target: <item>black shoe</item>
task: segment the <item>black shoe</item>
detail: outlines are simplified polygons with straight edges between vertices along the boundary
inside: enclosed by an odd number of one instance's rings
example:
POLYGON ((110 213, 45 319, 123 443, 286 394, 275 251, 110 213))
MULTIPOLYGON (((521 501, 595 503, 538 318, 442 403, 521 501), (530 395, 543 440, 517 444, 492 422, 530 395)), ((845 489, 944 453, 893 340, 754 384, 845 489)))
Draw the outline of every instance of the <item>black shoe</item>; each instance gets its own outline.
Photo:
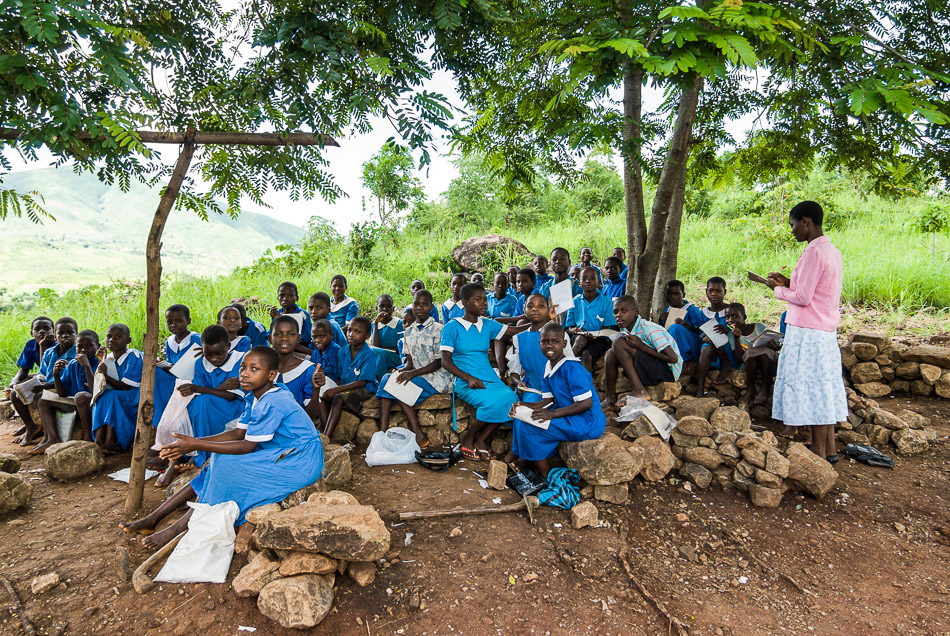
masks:
POLYGON ((839 454, 834 454, 836 455, 829 456, 825 458, 830 464, 834 465, 838 463, 839 459, 839 454))

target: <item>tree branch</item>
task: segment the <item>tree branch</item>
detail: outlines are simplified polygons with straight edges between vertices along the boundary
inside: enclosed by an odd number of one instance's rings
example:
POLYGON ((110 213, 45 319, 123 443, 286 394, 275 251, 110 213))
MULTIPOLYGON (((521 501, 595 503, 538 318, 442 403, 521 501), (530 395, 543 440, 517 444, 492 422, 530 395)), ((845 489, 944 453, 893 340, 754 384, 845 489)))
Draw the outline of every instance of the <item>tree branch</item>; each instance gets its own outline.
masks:
MULTIPOLYGON (((328 135, 301 132, 287 133, 200 132, 195 132, 193 143, 197 145, 239 145, 262 146, 311 146, 316 145, 338 147, 338 142, 328 135)), ((143 130, 136 132, 142 143, 171 144, 180 145, 186 143, 186 132, 168 132, 143 130)), ((0 128, 0 140, 15 140, 23 133, 16 129, 0 128)), ((83 130, 75 135, 76 139, 83 142, 91 142, 104 136, 94 137, 83 130)))

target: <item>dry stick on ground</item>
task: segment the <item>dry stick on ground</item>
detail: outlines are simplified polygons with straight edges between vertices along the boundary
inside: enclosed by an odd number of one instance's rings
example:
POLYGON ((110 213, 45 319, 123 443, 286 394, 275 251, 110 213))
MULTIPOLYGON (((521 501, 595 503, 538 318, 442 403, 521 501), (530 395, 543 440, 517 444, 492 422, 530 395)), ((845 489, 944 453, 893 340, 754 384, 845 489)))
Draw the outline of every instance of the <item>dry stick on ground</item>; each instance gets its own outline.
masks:
POLYGON ((482 507, 466 509, 436 510, 399 513, 399 521, 417 519, 431 518, 463 515, 477 515, 517 511, 523 509, 527 509, 532 523, 533 523, 533 505, 525 498, 520 501, 515 503, 506 505, 489 507, 482 507))
POLYGON ((747 556, 765 570, 772 573, 780 578, 783 578, 793 585, 799 592, 806 596, 810 594, 807 590, 800 585, 796 580, 789 575, 772 567, 756 556, 747 545, 730 531, 723 529, 721 533, 723 537, 739 546, 747 556))
POLYGON ((679 636, 686 636, 690 627, 681 620, 671 615, 666 609, 662 602, 652 595, 636 577, 630 564, 627 558, 628 552, 626 542, 617 555, 629 579, 638 590, 669 622, 670 628, 675 627, 679 636))
POLYGON ((9 580, 4 576, 0 575, 0 582, 3 586, 13 602, 13 604, 25 633, 29 636, 36 636, 36 630, 28 618, 26 613, 16 592, 9 580))

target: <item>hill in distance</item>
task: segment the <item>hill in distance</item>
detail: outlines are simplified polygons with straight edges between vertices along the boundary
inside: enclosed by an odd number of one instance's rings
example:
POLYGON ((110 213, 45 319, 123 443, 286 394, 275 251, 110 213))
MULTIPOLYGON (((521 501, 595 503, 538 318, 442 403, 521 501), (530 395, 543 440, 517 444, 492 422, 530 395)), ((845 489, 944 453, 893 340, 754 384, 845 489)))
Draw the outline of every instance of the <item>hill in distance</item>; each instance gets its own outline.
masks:
MULTIPOLYGON (((45 220, 41 226, 23 218, 8 218, 0 223, 0 269, 4 275, 0 287, 9 295, 35 291, 41 287, 50 287, 59 291, 122 279, 144 279, 146 268, 144 252, 147 235, 160 197, 160 189, 133 182, 129 192, 122 192, 118 185, 107 186, 90 173, 75 174, 69 166, 11 173, 4 177, 4 186, 21 192, 38 191, 44 198, 43 206, 56 220, 45 220)), ((247 265, 276 244, 297 242, 303 234, 302 228, 259 214, 244 212, 236 220, 224 215, 211 214, 207 223, 189 211, 172 211, 164 230, 162 254, 164 274, 208 276, 228 273, 238 266, 247 265)))

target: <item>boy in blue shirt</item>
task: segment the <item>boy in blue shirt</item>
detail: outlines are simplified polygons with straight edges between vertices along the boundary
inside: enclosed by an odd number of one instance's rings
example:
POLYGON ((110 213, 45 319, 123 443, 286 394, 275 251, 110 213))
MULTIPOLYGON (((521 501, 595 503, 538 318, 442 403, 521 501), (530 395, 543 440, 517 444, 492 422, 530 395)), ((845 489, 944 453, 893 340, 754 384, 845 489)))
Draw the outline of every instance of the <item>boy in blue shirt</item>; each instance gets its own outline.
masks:
MULTIPOLYGON (((571 280, 572 297, 582 293, 581 287, 577 281, 573 279, 569 279, 569 273, 571 262, 569 251, 561 247, 557 247, 551 252, 550 265, 555 276, 544 285, 540 293, 551 303, 550 289, 553 285, 560 283, 566 280, 571 280)), ((557 309, 556 305, 552 305, 552 309, 557 309)))
POLYGON ((487 295, 487 308, 488 316, 493 319, 510 318, 517 316, 517 301, 516 297, 508 292, 509 286, 509 281, 506 273, 497 273, 493 280, 493 293, 487 295))
POLYGON ((586 369, 591 372, 594 364, 611 348, 611 339, 606 336, 597 336, 592 333, 606 328, 617 327, 613 314, 613 302, 599 291, 596 268, 589 266, 582 269, 580 275, 583 293, 574 297, 574 307, 568 311, 564 324, 575 337, 573 348, 574 356, 579 358, 586 369))
POLYGON ((628 270, 625 261, 626 256, 624 248, 618 246, 613 249, 612 256, 620 260, 621 266, 619 277, 625 280, 627 279, 627 274, 628 270))
POLYGON ((320 392, 320 400, 318 404, 319 415, 324 427, 323 433, 331 438, 340 417, 345 400, 357 407, 375 394, 377 388, 376 377, 376 357, 370 346, 365 343, 371 334, 372 324, 369 319, 363 316, 356 316, 350 322, 347 332, 348 346, 340 351, 339 358, 341 372, 340 385, 323 390, 315 387, 323 387, 326 382, 325 375, 320 371, 315 372, 313 380, 316 392, 320 392))
POLYGON ((531 266, 536 275, 536 285, 532 292, 533 293, 541 293, 542 288, 549 282, 553 280, 553 276, 547 274, 548 264, 548 260, 542 255, 537 255, 532 261, 531 266))
POLYGON ((39 399, 37 404, 46 437, 46 444, 53 444, 68 440, 60 440, 56 424, 56 412, 77 412, 83 432, 83 441, 92 441, 91 395, 94 372, 93 367, 98 367, 99 361, 95 356, 100 346, 98 334, 90 329, 78 332, 76 343, 76 358, 69 360, 62 358, 56 362, 53 368, 53 380, 56 393, 60 399, 39 399))
POLYGON ((312 340, 314 347, 310 360, 329 378, 339 385, 340 378, 339 355, 341 348, 334 339, 334 331, 332 327, 335 323, 326 319, 322 319, 314 322, 312 333, 312 340))
POLYGON ((604 271, 605 279, 603 282, 602 293, 612 300, 626 294, 626 278, 621 276, 622 261, 616 257, 612 256, 606 259, 604 265, 604 271))
POLYGON ((27 404, 20 400, 13 387, 32 378, 32 369, 40 364, 42 357, 46 350, 54 345, 55 339, 53 332, 54 326, 53 320, 45 316, 38 316, 31 323, 31 339, 26 342, 16 363, 18 369, 11 381, 7 392, 16 412, 25 424, 13 434, 20 436, 16 441, 21 447, 29 444, 40 431, 34 422, 32 429, 26 424, 33 422, 27 404))
POLYGON ((695 360, 699 357, 702 344, 702 334, 700 327, 708 320, 700 308, 685 299, 685 286, 683 282, 675 279, 668 282, 666 286, 666 296, 668 307, 660 313, 657 321, 660 325, 665 325, 671 308, 686 309, 686 318, 678 318, 667 330, 677 344, 683 361, 695 360))

